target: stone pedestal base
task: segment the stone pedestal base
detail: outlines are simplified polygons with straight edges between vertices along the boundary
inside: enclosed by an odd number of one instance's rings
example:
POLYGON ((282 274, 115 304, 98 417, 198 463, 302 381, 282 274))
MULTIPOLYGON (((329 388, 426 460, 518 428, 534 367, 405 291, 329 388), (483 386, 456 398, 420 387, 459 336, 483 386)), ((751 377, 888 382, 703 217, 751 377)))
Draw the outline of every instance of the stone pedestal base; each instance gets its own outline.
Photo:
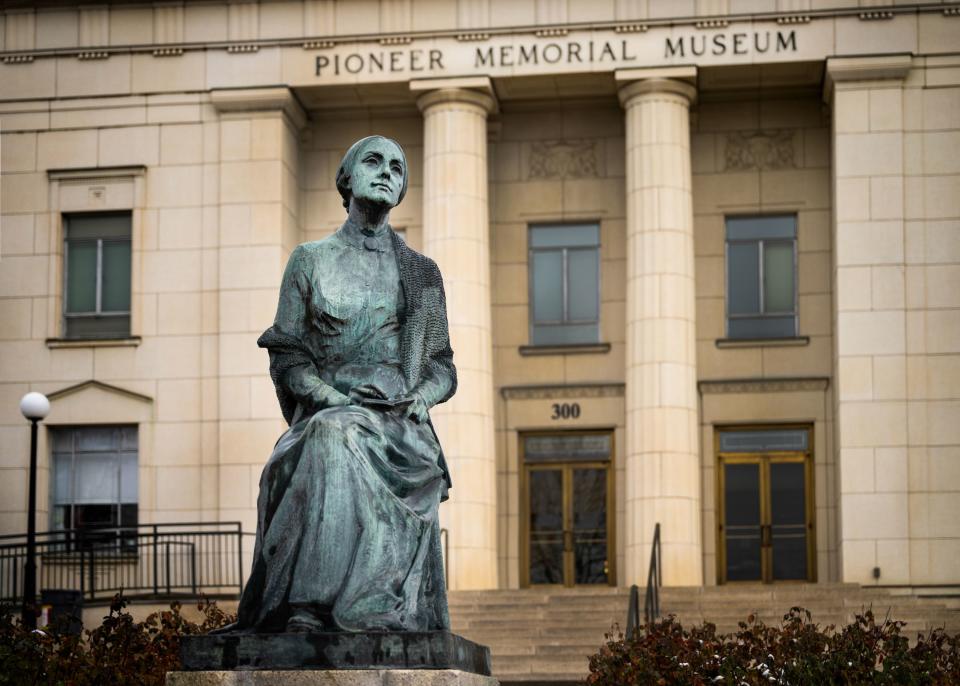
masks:
POLYGON ((201 635, 184 637, 181 643, 182 670, 193 672, 206 672, 234 670, 245 671, 325 670, 329 672, 341 670, 444 670, 491 675, 490 650, 448 631, 425 632, 363 632, 201 635))
POLYGON ((166 677, 166 686, 498 686, 498 681, 492 677, 454 670, 288 670, 272 671, 260 670, 256 671, 221 671, 169 672, 166 677))

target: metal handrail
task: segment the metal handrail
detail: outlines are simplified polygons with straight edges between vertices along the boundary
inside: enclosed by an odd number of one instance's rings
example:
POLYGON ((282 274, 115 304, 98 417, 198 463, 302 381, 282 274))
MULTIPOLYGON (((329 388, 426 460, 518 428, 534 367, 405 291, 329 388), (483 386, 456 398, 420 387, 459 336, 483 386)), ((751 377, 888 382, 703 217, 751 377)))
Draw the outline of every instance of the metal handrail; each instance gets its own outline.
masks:
POLYGON ((650 558, 644 607, 644 616, 648 626, 660 617, 660 597, 659 590, 662 583, 661 558, 661 546, 660 523, 656 523, 650 558))
POLYGON ((638 629, 639 621, 639 587, 635 584, 631 586, 628 609, 626 632, 627 639, 633 638, 638 629))
MULTIPOLYGON (((110 527, 90 527, 41 531, 35 532, 38 539, 42 537, 68 537, 72 535, 76 535, 80 532, 92 533, 130 531, 137 531, 145 529, 156 530, 162 529, 167 530, 189 528, 212 527, 228 527, 232 529, 241 529, 241 522, 237 521, 192 521, 188 522, 176 522, 146 523, 137 525, 110 527)), ((10 539, 25 539, 27 534, 21 533, 13 534, 0 534, 0 542, 10 539)))
MULTIPOLYGON (((159 523, 125 527, 88 528, 41 532, 37 534, 38 586, 42 589, 79 590, 87 600, 106 599, 121 591, 128 597, 157 598, 195 595, 200 591, 215 595, 240 593, 243 582, 243 532, 241 522, 194 522, 190 523, 159 523)), ((25 534, 0 535, 0 602, 20 602, 23 594, 22 568, 26 560, 25 534)))
MULTIPOLYGON (((645 592, 644 613, 645 624, 648 628, 654 621, 660 617, 660 588, 662 584, 660 523, 656 523, 655 527, 645 592)), ((639 629, 639 588, 634 584, 631 588, 628 610, 626 634, 628 638, 632 638, 639 629)))
POLYGON ((449 531, 445 528, 440 528, 441 545, 443 554, 444 574, 444 582, 446 587, 449 588, 449 531))

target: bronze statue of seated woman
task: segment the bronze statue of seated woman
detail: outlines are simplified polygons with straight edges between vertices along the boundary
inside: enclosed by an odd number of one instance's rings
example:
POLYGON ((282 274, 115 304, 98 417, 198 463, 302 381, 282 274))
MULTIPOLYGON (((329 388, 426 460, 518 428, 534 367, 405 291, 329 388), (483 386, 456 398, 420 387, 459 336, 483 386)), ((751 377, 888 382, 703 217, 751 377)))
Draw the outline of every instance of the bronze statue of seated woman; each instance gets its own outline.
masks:
POLYGON ((449 628, 437 509, 451 484, 441 448, 428 416, 428 408, 453 396, 457 384, 449 338, 442 278, 435 262, 408 248, 388 224, 389 211, 401 201, 408 186, 406 155, 396 141, 373 135, 357 142, 345 153, 335 181, 349 215, 343 225, 330 237, 298 246, 291 255, 283 277, 275 322, 257 342, 269 351, 271 375, 288 429, 279 439, 260 477, 257 535, 251 574, 241 597, 238 621, 227 631, 256 632, 343 631, 429 631, 449 628))

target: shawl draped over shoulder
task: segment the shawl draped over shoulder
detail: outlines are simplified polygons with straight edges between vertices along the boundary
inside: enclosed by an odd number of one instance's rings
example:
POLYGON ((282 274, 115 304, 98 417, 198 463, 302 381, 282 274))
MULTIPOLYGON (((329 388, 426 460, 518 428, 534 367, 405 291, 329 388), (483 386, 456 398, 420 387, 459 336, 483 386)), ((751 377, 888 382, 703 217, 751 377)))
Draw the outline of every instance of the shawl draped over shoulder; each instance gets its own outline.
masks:
MULTIPOLYGON (((457 375, 450 343, 445 296, 441 272, 433 260, 411 249, 396 234, 390 232, 397 261, 406 306, 401 314, 401 351, 403 372, 411 389, 419 390, 431 406, 444 402, 455 394, 457 387, 457 375)), ((320 370, 325 366, 325 361, 316 358, 302 341, 281 331, 274 324, 258 338, 257 345, 270 351, 270 372, 283 416, 288 425, 293 423, 299 403, 283 382, 284 374, 293 367, 308 365, 320 370)), ((441 451, 440 462, 448 488, 452 485, 445 459, 441 451)))

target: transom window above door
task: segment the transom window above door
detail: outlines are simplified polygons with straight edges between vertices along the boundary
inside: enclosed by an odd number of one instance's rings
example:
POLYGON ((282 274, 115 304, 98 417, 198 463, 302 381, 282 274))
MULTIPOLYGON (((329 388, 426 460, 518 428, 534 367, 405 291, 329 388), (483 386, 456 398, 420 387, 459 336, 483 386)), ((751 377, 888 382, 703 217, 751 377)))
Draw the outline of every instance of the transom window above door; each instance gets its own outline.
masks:
POLYGON ((556 345, 597 343, 599 338, 600 294, 600 230, 597 224, 533 225, 529 230, 529 272, 530 338, 532 345, 556 345))
POLYGON ((726 217, 726 287, 727 337, 731 339, 752 339, 791 338, 797 336, 797 244, 797 224, 795 215, 726 217))

